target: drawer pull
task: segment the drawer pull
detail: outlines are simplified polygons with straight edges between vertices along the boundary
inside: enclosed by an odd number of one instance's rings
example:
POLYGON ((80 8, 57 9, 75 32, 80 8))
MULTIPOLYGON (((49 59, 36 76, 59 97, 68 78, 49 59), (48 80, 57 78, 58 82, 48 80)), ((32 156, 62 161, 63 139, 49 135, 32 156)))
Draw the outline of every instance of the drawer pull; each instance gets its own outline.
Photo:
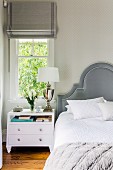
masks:
POLYGON ((20 131, 20 129, 17 130, 20 131))
POLYGON ((16 139, 19 141, 20 141, 20 138, 16 139))
POLYGON ((42 129, 39 130, 42 131, 42 129))
POLYGON ((39 140, 40 141, 42 141, 41 137, 39 140))

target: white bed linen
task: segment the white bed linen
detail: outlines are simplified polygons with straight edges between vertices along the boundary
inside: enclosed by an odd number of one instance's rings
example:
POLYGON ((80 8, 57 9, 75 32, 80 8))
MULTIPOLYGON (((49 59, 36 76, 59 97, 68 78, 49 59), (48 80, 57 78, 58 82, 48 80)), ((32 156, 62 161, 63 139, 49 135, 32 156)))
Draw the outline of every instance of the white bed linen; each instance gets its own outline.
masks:
POLYGON ((102 118, 98 117, 99 118, 91 118, 78 120, 74 120, 73 115, 72 113, 67 112, 62 112, 57 120, 55 127, 55 139, 54 148, 55 148, 65 143, 76 142, 98 142, 113 143, 113 121, 103 121, 102 118))

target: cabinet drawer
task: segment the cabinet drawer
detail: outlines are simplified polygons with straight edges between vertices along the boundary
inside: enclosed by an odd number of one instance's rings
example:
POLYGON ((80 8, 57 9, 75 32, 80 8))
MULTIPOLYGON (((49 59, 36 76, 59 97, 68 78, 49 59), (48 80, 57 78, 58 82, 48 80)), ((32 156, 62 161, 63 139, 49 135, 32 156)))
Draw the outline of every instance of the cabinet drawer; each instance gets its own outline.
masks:
POLYGON ((45 125, 47 124, 43 125, 23 125, 17 124, 15 125, 9 125, 8 130, 8 134, 48 134, 52 133, 52 125, 45 125))
POLYGON ((18 146, 34 146, 32 145, 37 146, 48 146, 52 144, 52 135, 48 136, 50 135, 8 135, 8 143, 9 145, 18 146))

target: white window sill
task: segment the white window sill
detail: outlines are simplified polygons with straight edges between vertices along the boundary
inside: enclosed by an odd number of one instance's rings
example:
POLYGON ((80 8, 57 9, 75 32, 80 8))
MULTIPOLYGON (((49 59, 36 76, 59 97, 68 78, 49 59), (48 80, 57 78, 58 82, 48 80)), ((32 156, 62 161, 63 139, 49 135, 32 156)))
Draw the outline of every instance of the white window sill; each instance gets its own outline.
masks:
MULTIPOLYGON (((28 104, 27 99, 23 98, 20 97, 19 99, 19 97, 14 99, 9 99, 10 104, 11 103, 12 103, 16 104, 14 103, 19 104, 17 103, 22 104, 20 103, 24 104, 27 104, 27 102, 28 104)), ((43 97, 44 96, 40 96, 39 98, 38 96, 38 100, 45 101, 43 97)))
MULTIPOLYGON (((29 105, 26 99, 24 98, 18 98, 14 99, 10 99, 9 101, 11 104, 15 104, 23 107, 24 108, 28 108, 29 106, 29 105)), ((40 98, 39 96, 35 103, 35 107, 40 106, 45 107, 46 103, 45 99, 41 96, 40 98)), ((54 107, 55 109, 56 102, 57 101, 53 99, 50 103, 53 109, 54 107)))

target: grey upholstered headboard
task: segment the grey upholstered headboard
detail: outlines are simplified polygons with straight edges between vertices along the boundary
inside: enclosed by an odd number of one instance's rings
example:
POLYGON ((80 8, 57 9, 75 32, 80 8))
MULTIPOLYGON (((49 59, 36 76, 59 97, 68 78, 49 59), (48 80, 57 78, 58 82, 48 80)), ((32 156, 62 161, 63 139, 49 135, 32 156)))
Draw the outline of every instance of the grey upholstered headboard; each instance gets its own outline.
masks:
POLYGON ((107 63, 96 63, 92 65, 85 69, 81 76, 80 81, 78 84, 74 84, 72 88, 67 94, 63 95, 58 95, 57 104, 57 117, 58 117, 60 113, 66 110, 65 105, 67 105, 67 98, 68 100, 87 99, 94 98, 103 96, 106 100, 108 100, 112 101, 113 99, 113 65, 111 65, 107 63))

